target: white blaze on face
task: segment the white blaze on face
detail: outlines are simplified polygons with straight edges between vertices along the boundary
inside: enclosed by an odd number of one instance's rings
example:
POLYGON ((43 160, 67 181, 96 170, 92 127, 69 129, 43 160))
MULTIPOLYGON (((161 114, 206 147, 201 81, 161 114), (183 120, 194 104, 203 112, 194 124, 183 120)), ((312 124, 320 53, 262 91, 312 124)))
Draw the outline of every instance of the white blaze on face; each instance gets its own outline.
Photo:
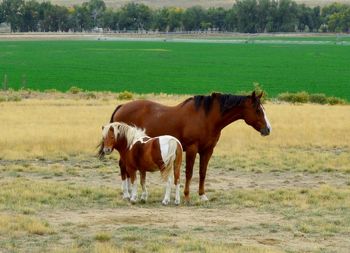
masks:
POLYGON ((269 129, 269 130, 271 134, 272 129, 271 125, 267 117, 263 107, 260 105, 261 108, 263 112, 265 121, 268 129, 269 129))

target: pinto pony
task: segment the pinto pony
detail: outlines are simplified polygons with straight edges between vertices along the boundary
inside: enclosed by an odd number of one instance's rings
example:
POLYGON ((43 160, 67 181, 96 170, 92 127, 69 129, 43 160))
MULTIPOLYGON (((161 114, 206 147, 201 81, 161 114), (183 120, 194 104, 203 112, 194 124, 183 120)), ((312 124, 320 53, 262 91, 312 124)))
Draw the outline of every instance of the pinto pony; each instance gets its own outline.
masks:
POLYGON ((151 138, 146 135, 145 131, 136 127, 132 127, 124 123, 116 122, 102 127, 103 142, 104 146, 103 151, 106 154, 110 154, 115 149, 119 152, 120 158, 123 162, 127 173, 130 177, 132 192, 130 197, 128 189, 128 182, 123 178, 123 198, 128 199, 132 202, 136 202, 137 198, 136 170, 140 170, 142 191, 141 199, 146 201, 148 195, 145 183, 147 171, 153 172, 159 170, 164 181, 167 181, 165 195, 162 204, 167 205, 170 201, 172 178, 171 173, 174 172, 174 182, 176 190, 175 199, 175 205, 180 204, 180 183, 179 183, 182 158, 182 147, 179 141, 174 137, 167 135, 151 138))
MULTIPOLYGON (((147 135, 152 137, 162 135, 170 135, 176 137, 181 143, 183 148, 186 153, 186 180, 184 192, 185 200, 189 201, 190 184, 192 177, 194 164, 197 153, 200 155, 199 174, 199 193, 201 200, 205 201, 209 199, 205 195, 204 185, 208 163, 213 153, 214 148, 218 142, 222 129, 236 120, 244 120, 247 124, 251 126, 263 136, 269 135, 271 131, 271 127, 260 101, 262 94, 257 95, 254 91, 252 94, 247 96, 238 96, 229 94, 213 93, 208 96, 197 96, 191 97, 175 106, 167 106, 147 100, 135 100, 122 105, 117 106, 111 117, 110 122, 120 121, 146 129, 147 135)), ((123 161, 119 161, 121 175, 124 180, 127 175, 123 161)), ((100 157, 104 155, 103 142, 101 142, 99 152, 100 157)))

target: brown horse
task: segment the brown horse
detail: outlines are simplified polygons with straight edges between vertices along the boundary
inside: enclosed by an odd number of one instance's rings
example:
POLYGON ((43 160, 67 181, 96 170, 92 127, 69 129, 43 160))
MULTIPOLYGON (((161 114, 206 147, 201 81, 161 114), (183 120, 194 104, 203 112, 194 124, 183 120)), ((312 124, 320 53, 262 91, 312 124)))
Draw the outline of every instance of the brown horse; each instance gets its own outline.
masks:
POLYGON ((132 193, 130 198, 127 182, 124 178, 123 183, 123 198, 130 199, 130 201, 135 203, 137 199, 137 194, 136 171, 139 170, 141 175, 141 184, 143 192, 141 198, 146 202, 148 194, 145 184, 146 175, 146 171, 154 172, 152 171, 160 170, 163 179, 167 181, 165 196, 162 202, 165 206, 170 202, 171 184, 171 173, 173 170, 174 176, 174 182, 176 190, 175 204, 180 204, 180 185, 179 181, 182 158, 182 147, 179 141, 174 137, 167 135, 151 138, 146 135, 145 131, 136 127, 132 127, 124 123, 115 122, 102 127, 102 133, 104 144, 103 150, 105 154, 110 154, 115 148, 119 153, 121 158, 125 166, 126 172, 130 177, 132 193))
MULTIPOLYGON (((254 92, 248 96, 239 96, 227 94, 213 93, 209 96, 195 96, 190 98, 175 106, 167 106, 147 100, 138 100, 129 102, 118 106, 112 114, 110 122, 121 121, 144 128, 149 136, 156 136, 168 134, 177 138, 181 143, 186 154, 186 180, 184 192, 186 201, 189 201, 189 188, 193 172, 193 167, 197 152, 200 156, 200 164, 199 172, 200 176, 199 187, 199 193, 201 200, 208 200, 205 194, 204 185, 208 163, 212 155, 214 149, 219 139, 222 129, 231 123, 237 120, 242 119, 256 130, 263 136, 269 135, 271 131, 271 127, 260 101, 262 93, 258 95, 254 92)), ((125 167, 122 160, 120 160, 121 175, 124 180, 126 178, 125 167)), ((103 143, 100 144, 99 156, 103 156, 103 143)))

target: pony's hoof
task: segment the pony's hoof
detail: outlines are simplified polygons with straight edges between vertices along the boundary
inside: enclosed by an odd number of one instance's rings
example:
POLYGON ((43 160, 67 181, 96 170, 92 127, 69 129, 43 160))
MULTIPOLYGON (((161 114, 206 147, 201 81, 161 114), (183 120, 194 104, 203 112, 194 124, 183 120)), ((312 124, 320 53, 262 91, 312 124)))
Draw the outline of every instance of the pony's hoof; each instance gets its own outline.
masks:
POLYGON ((130 196, 128 195, 123 195, 123 200, 128 200, 129 201, 130 200, 130 196))
POLYGON ((180 200, 175 200, 174 203, 176 205, 180 205, 180 200))
POLYGON ((170 201, 168 199, 164 199, 162 202, 162 204, 166 206, 167 205, 168 205, 170 201))
POLYGON ((142 202, 146 202, 148 198, 148 195, 146 194, 142 194, 140 199, 142 202))
POLYGON ((200 200, 201 202, 205 202, 209 201, 209 200, 205 194, 201 195, 200 196, 200 200))
POLYGON ((137 202, 137 198, 130 198, 130 202, 133 204, 135 204, 137 202))

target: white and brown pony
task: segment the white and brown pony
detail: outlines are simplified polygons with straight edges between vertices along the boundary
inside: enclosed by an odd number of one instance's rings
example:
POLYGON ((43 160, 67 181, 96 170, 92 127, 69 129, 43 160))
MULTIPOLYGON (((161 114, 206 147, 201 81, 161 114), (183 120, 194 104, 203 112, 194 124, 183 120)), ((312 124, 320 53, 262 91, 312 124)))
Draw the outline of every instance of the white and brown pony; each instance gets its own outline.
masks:
POLYGON ((162 204, 167 205, 170 201, 172 178, 172 171, 174 176, 174 182, 176 190, 175 199, 175 204, 180 204, 180 172, 182 160, 182 154, 183 150, 179 141, 174 137, 166 135, 151 138, 145 134, 145 130, 130 126, 124 123, 118 122, 114 122, 102 127, 103 145, 103 152, 108 155, 115 149, 119 152, 120 158, 126 166, 126 171, 130 177, 131 189, 131 197, 128 190, 128 183, 126 179, 123 180, 123 198, 128 199, 133 203, 137 201, 137 192, 136 171, 140 170, 142 191, 141 200, 146 201, 148 195, 145 183, 146 175, 147 171, 153 172, 159 170, 163 179, 166 183, 165 195, 162 204))

